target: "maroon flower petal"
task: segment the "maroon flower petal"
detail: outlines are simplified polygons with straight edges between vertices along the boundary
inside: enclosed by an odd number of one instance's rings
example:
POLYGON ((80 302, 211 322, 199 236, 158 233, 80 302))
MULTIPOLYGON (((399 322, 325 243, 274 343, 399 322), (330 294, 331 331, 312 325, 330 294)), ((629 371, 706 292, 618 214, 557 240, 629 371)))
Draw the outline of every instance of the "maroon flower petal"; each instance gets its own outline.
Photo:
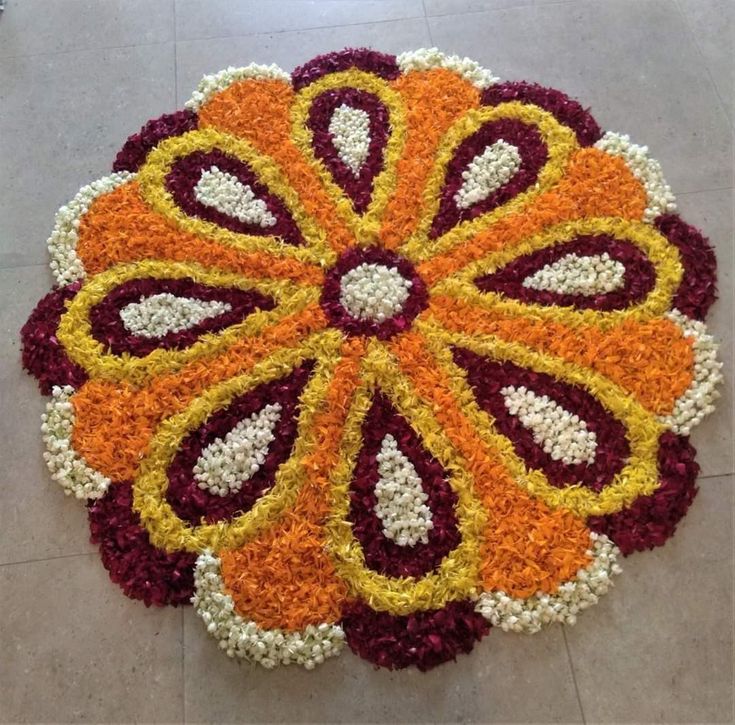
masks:
POLYGON ((591 395, 581 387, 564 383, 546 374, 523 368, 507 361, 494 361, 462 348, 455 348, 453 352, 456 363, 467 371, 468 381, 472 387, 479 406, 493 417, 500 432, 510 440, 517 454, 522 457, 530 469, 542 470, 552 485, 559 487, 581 484, 594 491, 599 491, 611 482, 616 474, 623 468, 630 453, 625 427, 615 418, 591 395), (571 413, 576 414, 587 424, 587 428, 597 436, 597 447, 594 462, 569 465, 560 460, 555 460, 534 440, 532 432, 525 427, 518 417, 510 414, 505 406, 501 389, 507 385, 524 386, 538 395, 546 395, 571 413))
POLYGON ((237 233, 260 236, 275 236, 290 244, 297 246, 303 244, 303 238, 299 229, 283 201, 267 189, 248 165, 242 161, 216 149, 209 152, 198 151, 178 159, 166 177, 166 187, 182 210, 189 215, 203 219, 237 233), (276 224, 269 227, 262 227, 256 224, 244 222, 198 201, 194 192, 203 172, 215 165, 221 171, 233 175, 244 185, 250 186, 255 197, 263 201, 269 212, 276 218, 276 224))
POLYGON ((80 387, 87 379, 85 371, 70 359, 56 336, 60 319, 66 308, 66 303, 72 299, 81 287, 81 282, 77 282, 54 290, 41 299, 21 330, 22 354, 22 364, 27 371, 37 378, 41 392, 47 396, 54 385, 70 385, 76 388, 80 387))
POLYGON ((602 137, 602 132, 592 115, 577 102, 558 90, 544 87, 535 83, 521 82, 507 82, 500 84, 494 85, 484 91, 482 98, 483 104, 492 106, 511 101, 518 101, 538 106, 552 114, 560 123, 569 127, 575 131, 580 146, 591 146, 602 137))
POLYGON ((482 292, 496 292, 526 302, 549 306, 570 306, 580 309, 594 309, 604 311, 622 309, 639 302, 647 296, 655 286, 655 269, 643 252, 632 243, 605 235, 579 236, 573 240, 539 250, 516 259, 496 272, 476 278, 475 283, 482 292), (523 286, 523 281, 537 271, 571 253, 581 256, 586 256, 607 253, 610 258, 623 264, 625 271, 624 283, 621 289, 597 295, 564 294, 546 290, 537 290, 523 286))
POLYGON ((113 167, 114 172, 125 171, 136 172, 145 161, 147 154, 162 140, 173 136, 177 136, 197 128, 198 124, 198 116, 191 110, 182 110, 171 114, 165 114, 160 117, 147 122, 138 133, 131 135, 117 155, 113 167))
POLYGON ((190 433, 183 441, 167 472, 169 483, 165 498, 178 516, 194 525, 228 520, 250 510, 255 503, 274 483, 276 473, 281 464, 289 458, 296 438, 300 395, 310 376, 314 366, 311 362, 300 365, 288 376, 264 384, 232 401, 226 408, 213 414, 196 430, 190 433), (281 414, 273 432, 274 436, 262 466, 251 478, 244 482, 239 491, 226 496, 216 495, 200 488, 194 476, 193 469, 203 450, 218 438, 223 438, 242 420, 261 410, 266 404, 281 404, 281 414))
POLYGON ((353 88, 342 88, 324 92, 314 99, 310 109, 307 124, 313 133, 313 147, 316 157, 324 163, 335 181, 351 199, 356 212, 362 214, 367 210, 372 196, 374 178, 381 172, 383 165, 383 155, 389 132, 389 113, 383 103, 373 94, 353 88), (341 160, 334 145, 329 126, 335 110, 343 105, 365 111, 370 119, 370 138, 367 159, 356 176, 341 160))
POLYGON ((457 496, 449 484, 443 467, 424 448, 419 438, 405 419, 401 417, 385 397, 378 392, 363 423, 362 430, 363 446, 359 454, 350 489, 350 510, 349 517, 354 535, 360 544, 368 567, 385 575, 395 577, 420 577, 436 568, 441 562, 461 541, 455 510, 457 496), (422 487, 428 498, 426 504, 431 511, 433 527, 428 534, 428 544, 418 543, 412 546, 401 546, 384 535, 382 522, 374 511, 377 501, 375 487, 379 479, 377 459, 384 437, 390 433, 395 439, 401 452, 410 460, 422 482, 422 487))
POLYGON ((678 436, 672 432, 666 432, 660 437, 658 459, 660 486, 653 494, 637 498, 631 506, 616 513, 588 518, 587 523, 592 530, 607 535, 621 550, 624 555, 662 545, 674 534, 677 525, 686 513, 697 491, 696 483, 699 467, 695 460, 696 450, 688 443, 688 438, 678 436))
POLYGON ((90 320, 93 338, 104 344, 115 356, 127 353, 139 357, 147 355, 157 349, 183 349, 195 343, 203 334, 217 332, 240 322, 257 310, 271 310, 275 305, 274 300, 254 290, 215 287, 197 283, 190 279, 169 279, 141 278, 127 281, 112 289, 106 297, 93 307, 90 313, 90 320), (127 305, 158 293, 169 293, 177 296, 194 298, 205 301, 219 301, 229 303, 233 309, 222 314, 205 319, 193 327, 156 338, 137 336, 127 330, 119 313, 127 305))
POLYGON ((473 603, 468 601, 448 603, 443 609, 422 611, 406 616, 397 616, 384 612, 376 612, 363 602, 357 601, 348 605, 341 622, 349 646, 355 653, 378 666, 390 669, 400 669, 415 665, 423 672, 450 660, 455 660, 457 654, 470 652, 476 643, 490 631, 490 625, 479 613, 475 612, 473 603))
POLYGON ((147 531, 141 526, 139 517, 132 507, 132 486, 130 482, 114 483, 104 497, 88 504, 88 513, 92 543, 98 544, 103 564, 107 570, 111 580, 120 586, 129 598, 142 600, 148 607, 152 604, 158 606, 188 604, 194 590, 193 570, 196 559, 196 554, 182 552, 169 553, 155 547, 150 542, 147 531))
POLYGON ((716 260, 714 252, 708 241, 699 230, 683 221, 677 214, 659 216, 655 221, 656 226, 679 251, 684 269, 684 276, 674 298, 673 306, 693 319, 704 320, 710 307, 717 298, 716 277, 716 260))
POLYGON ((484 123, 481 128, 461 142, 448 166, 438 212, 432 223, 429 235, 432 239, 440 236, 459 223, 470 220, 496 209, 527 189, 536 182, 539 172, 548 159, 547 149, 537 129, 533 126, 514 119, 503 119, 484 123), (518 148, 521 160, 520 168, 508 182, 484 199, 466 208, 457 207, 455 196, 465 181, 462 175, 474 158, 500 139, 518 148))
POLYGON ((400 70, 396 62, 395 56, 378 52, 367 48, 347 48, 342 50, 318 56, 295 69, 292 74, 292 82, 294 89, 298 91, 322 77, 329 74, 354 68, 377 75, 387 80, 396 79, 400 74, 400 70))

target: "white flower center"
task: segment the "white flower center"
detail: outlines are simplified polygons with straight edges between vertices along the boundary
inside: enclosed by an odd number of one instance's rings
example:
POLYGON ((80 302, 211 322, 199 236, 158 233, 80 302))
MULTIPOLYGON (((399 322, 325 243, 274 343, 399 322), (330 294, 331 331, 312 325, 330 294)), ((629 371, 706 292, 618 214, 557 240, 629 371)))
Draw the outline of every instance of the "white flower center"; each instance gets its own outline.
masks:
POLYGON ((381 323, 399 313, 408 297, 412 282, 401 275, 397 269, 376 263, 363 263, 342 275, 340 291, 340 302, 354 318, 381 323))
POLYGON ((521 163, 521 158, 518 148, 501 139, 486 147, 482 153, 476 155, 462 174, 463 184, 455 195, 454 199, 459 209, 465 209, 485 199, 509 181, 519 170, 521 163))
POLYGON ((606 252, 600 255, 579 256, 573 253, 569 254, 542 268, 522 281, 524 287, 541 291, 549 291, 562 294, 571 294, 594 295, 612 292, 622 288, 625 282, 625 266, 620 262, 611 258, 606 252))
POLYGON ((225 496, 240 490, 244 482, 248 480, 258 471, 265 461, 269 446, 274 439, 274 429, 280 417, 282 408, 280 404, 268 404, 250 416, 242 420, 226 434, 224 438, 218 437, 202 451, 193 469, 195 479, 199 488, 220 496, 225 496))
POLYGON ((505 406, 510 414, 518 417, 522 424, 531 431, 535 442, 555 461, 559 460, 568 465, 594 462, 597 444, 596 435, 593 431, 589 431, 585 422, 576 415, 572 414, 546 395, 538 395, 524 386, 517 387, 512 385, 501 389, 505 406))
POLYGON ((432 514, 426 503, 428 497, 423 489, 420 478, 410 460, 399 450, 397 442, 391 434, 387 434, 382 441, 381 450, 377 455, 379 478, 375 488, 377 500, 374 511, 382 522, 384 535, 401 546, 413 546, 420 542, 424 544, 428 543, 428 533, 433 527, 432 514))
POLYGON ((343 104, 334 110, 328 129, 334 145, 340 159, 350 170, 357 177, 367 158, 370 141, 370 119, 366 111, 343 104))
POLYGON ((208 170, 203 171, 194 191, 197 201, 222 213, 248 224, 254 224, 264 228, 276 225, 276 219, 271 213, 262 199, 258 199, 249 185, 243 183, 235 176, 227 172, 223 172, 217 166, 213 166, 208 170))
POLYGON ((130 303, 120 310, 120 316, 126 330, 136 336, 148 338, 157 338, 194 327, 206 319, 231 311, 232 307, 229 303, 215 300, 209 301, 177 296, 170 293, 159 293, 146 297, 141 297, 140 302, 130 303))

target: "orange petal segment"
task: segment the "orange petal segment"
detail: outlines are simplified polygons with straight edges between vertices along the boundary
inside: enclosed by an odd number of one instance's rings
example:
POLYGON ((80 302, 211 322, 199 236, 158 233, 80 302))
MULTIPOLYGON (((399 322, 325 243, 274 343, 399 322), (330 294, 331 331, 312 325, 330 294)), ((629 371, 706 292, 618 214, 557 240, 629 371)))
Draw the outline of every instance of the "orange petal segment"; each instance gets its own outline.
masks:
POLYGON ((540 591, 551 592, 589 563, 588 551, 590 544, 589 532, 582 521, 563 509, 551 510, 542 501, 534 499, 519 488, 503 461, 478 434, 477 426, 462 408, 452 383, 438 366, 435 358, 427 349, 423 339, 418 333, 407 333, 389 345, 403 372, 409 378, 417 394, 430 405, 447 436, 464 458, 472 478, 475 493, 483 502, 488 518, 482 537, 482 583, 486 590, 499 589, 513 596, 528 597, 540 591))
POLYGON ((534 350, 557 356, 571 363, 597 371, 633 394, 639 402, 652 412, 663 415, 672 411, 675 402, 687 389, 693 380, 694 362, 692 339, 685 337, 675 323, 667 319, 640 320, 628 319, 604 331, 593 325, 569 326, 560 322, 497 313, 449 296, 437 296, 430 301, 429 309, 425 314, 438 321, 448 329, 473 335, 495 335, 507 341, 522 343, 534 350))
POLYGON ((395 248, 411 236, 415 229, 421 212, 422 196, 440 140, 449 127, 468 110, 479 105, 479 91, 469 82, 449 70, 439 68, 425 71, 408 73, 398 78, 392 85, 403 98, 406 111, 406 142, 403 153, 397 165, 397 186, 387 206, 382 224, 381 239, 386 247, 395 248))
POLYGON ((293 506, 272 528, 241 548, 220 552, 224 583, 235 603, 238 613, 267 628, 280 628, 292 631, 303 629, 307 625, 334 622, 340 618, 342 605, 347 595, 346 584, 338 578, 325 548, 323 525, 329 510, 329 475, 337 460, 341 430, 356 387, 360 359, 365 348, 360 340, 351 340, 342 346, 342 356, 326 394, 322 408, 313 421, 314 440, 311 450, 303 461, 308 476, 293 506))

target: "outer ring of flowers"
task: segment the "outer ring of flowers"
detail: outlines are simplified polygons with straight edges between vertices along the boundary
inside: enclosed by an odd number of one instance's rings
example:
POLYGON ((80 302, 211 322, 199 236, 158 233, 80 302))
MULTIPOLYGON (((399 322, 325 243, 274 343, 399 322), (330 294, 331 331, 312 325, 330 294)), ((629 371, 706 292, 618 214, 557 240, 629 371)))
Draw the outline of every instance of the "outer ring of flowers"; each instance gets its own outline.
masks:
POLYGON ((342 334, 332 330, 313 334, 298 348, 280 350, 256 365, 248 373, 228 380, 209 389, 183 411, 163 421, 154 433, 133 485, 133 504, 154 545, 167 551, 185 550, 199 553, 205 549, 238 548, 262 529, 294 502, 305 477, 301 460, 312 445, 311 422, 323 399, 337 361, 342 334), (166 471, 177 451, 181 441, 189 432, 197 428, 214 412, 227 406, 233 398, 283 374, 309 358, 317 359, 317 367, 302 394, 296 441, 292 455, 278 470, 273 487, 257 501, 250 511, 230 521, 193 527, 178 517, 165 498, 168 482, 166 471))
POLYGON ((397 181, 396 166, 405 145, 406 133, 405 111, 401 97, 383 80, 364 72, 353 69, 326 76, 308 85, 297 94, 292 109, 292 137, 295 144, 317 171, 335 208, 345 221, 358 243, 369 244, 379 241, 380 219, 397 181), (372 198, 367 211, 361 215, 356 214, 350 201, 332 179, 331 174, 322 161, 316 158, 313 148, 313 135, 306 121, 311 104, 322 93, 340 88, 354 88, 374 94, 389 110, 392 129, 383 152, 383 168, 374 179, 372 198))
POLYGON ((241 275, 202 267, 195 263, 180 263, 145 260, 140 262, 118 265, 98 274, 87 282, 69 304, 67 311, 62 317, 58 331, 58 337, 71 359, 92 374, 108 379, 142 381, 149 376, 175 370, 199 358, 217 354, 241 338, 256 335, 267 326, 318 301, 319 289, 314 287, 299 288, 289 282, 273 280, 248 280, 241 275), (220 332, 204 334, 193 346, 180 350, 168 350, 158 349, 143 357, 107 354, 104 345, 93 337, 89 315, 92 308, 106 296, 111 289, 128 280, 147 277, 162 279, 190 278, 197 282, 225 287, 230 286, 240 289, 253 289, 275 298, 278 304, 274 310, 254 312, 241 322, 220 332))
POLYGON ((572 153, 579 148, 574 131, 558 123, 552 115, 540 108, 513 101, 496 106, 471 109, 454 124, 442 139, 442 143, 436 154, 434 166, 427 180, 423 193, 422 216, 415 231, 410 238, 399 247, 399 252, 417 264, 450 249, 456 245, 469 239, 502 217, 517 213, 534 199, 544 193, 560 180, 572 153), (505 204, 475 219, 461 222, 434 241, 427 239, 431 224, 439 209, 441 188, 445 180, 447 168, 459 144, 486 123, 504 119, 515 119, 538 129, 548 151, 548 161, 542 168, 534 185, 505 204))
POLYGON ((431 410, 410 388, 410 384, 400 372, 396 362, 381 344, 371 340, 361 368, 361 379, 346 421, 340 448, 340 460, 332 472, 332 509, 326 528, 329 548, 337 572, 349 585, 353 594, 369 602, 373 609, 399 615, 409 614, 413 611, 441 608, 446 602, 466 599, 476 593, 479 582, 480 542, 487 515, 474 495, 470 474, 463 466, 463 459, 449 442, 431 410), (450 485, 458 497, 456 511, 462 543, 443 559, 437 570, 420 578, 406 577, 398 578, 388 577, 367 568, 363 553, 353 534, 348 515, 350 482, 355 459, 361 445, 361 425, 370 407, 373 390, 378 387, 387 395, 398 411, 418 431, 429 451, 450 474, 450 485))
POLYGON ((447 55, 434 47, 405 52, 397 56, 397 63, 402 73, 421 72, 437 68, 445 69, 460 76, 480 90, 484 90, 499 81, 489 70, 484 68, 474 61, 466 57, 462 58, 456 55, 447 55))
POLYGON ((333 261, 333 253, 324 232, 304 209, 297 195, 274 160, 257 151, 248 141, 208 127, 164 140, 152 151, 138 173, 141 195, 152 209, 193 235, 211 238, 223 244, 247 251, 265 251, 280 257, 291 257, 304 262, 321 263, 324 259, 333 261), (266 235, 260 236, 237 233, 211 222, 188 215, 178 206, 166 187, 166 177, 177 159, 198 151, 210 152, 216 149, 233 156, 249 166, 264 185, 282 200, 301 231, 308 245, 301 247, 285 244, 275 237, 266 235))
POLYGON ((447 376, 453 383, 459 401, 472 400, 464 372, 451 361, 450 347, 455 345, 495 359, 506 359, 518 365, 550 374, 563 381, 584 387, 625 426, 631 451, 627 465, 603 490, 597 493, 579 484, 562 489, 550 484, 540 471, 528 470, 523 462, 515 453, 510 441, 495 431, 491 417, 474 404, 465 403, 466 414, 492 446, 501 453, 508 468, 521 486, 553 508, 565 508, 581 518, 619 511, 639 496, 650 494, 658 487, 657 462, 658 439, 664 427, 629 394, 601 375, 551 356, 538 353, 516 343, 510 343, 493 336, 471 336, 446 330, 428 321, 419 320, 416 327, 430 342, 434 355, 438 357, 443 368, 452 374, 447 376))

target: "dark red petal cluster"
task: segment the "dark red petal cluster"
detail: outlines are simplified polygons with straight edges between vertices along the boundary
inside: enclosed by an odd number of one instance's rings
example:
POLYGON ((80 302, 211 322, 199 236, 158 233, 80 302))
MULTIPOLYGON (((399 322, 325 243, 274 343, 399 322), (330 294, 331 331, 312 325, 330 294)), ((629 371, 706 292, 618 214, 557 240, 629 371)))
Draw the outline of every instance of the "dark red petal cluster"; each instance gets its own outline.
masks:
POLYGON ((655 225, 680 252, 684 275, 673 301, 673 306, 681 312, 694 319, 704 320, 710 307, 717 298, 716 275, 716 260, 714 252, 708 241, 699 230, 683 221, 677 214, 659 216, 655 221, 655 225))
POLYGON ((240 322, 257 310, 271 310, 275 305, 274 300, 254 290, 215 287, 198 283, 189 278, 177 279, 159 279, 146 277, 126 281, 110 291, 107 296, 90 310, 90 321, 93 338, 104 344, 113 354, 119 355, 125 353, 140 357, 147 355, 158 349, 183 349, 195 343, 203 334, 217 332, 240 322), (193 327, 154 338, 138 336, 127 330, 120 315, 121 310, 127 305, 158 293, 169 293, 177 296, 194 298, 205 301, 219 301, 229 303, 233 309, 220 315, 204 319, 193 327))
POLYGON ((455 362, 467 371, 467 377, 480 407, 492 416, 500 432, 509 438, 517 454, 522 457, 529 468, 542 470, 552 485, 559 487, 581 484, 595 491, 601 491, 624 466, 630 453, 625 427, 593 396, 581 387, 562 382, 549 375, 520 367, 508 361, 494 361, 462 348, 454 348, 453 353, 455 362), (560 460, 554 460, 535 442, 532 432, 525 427, 518 417, 510 414, 504 404, 501 388, 509 385, 524 386, 538 395, 546 395, 567 410, 579 416, 596 435, 597 445, 594 462, 569 465, 560 460))
POLYGON ((487 620, 474 610, 474 603, 467 601, 448 603, 443 609, 422 611, 405 616, 397 616, 373 610, 365 603, 358 601, 348 605, 341 621, 348 645, 355 653, 378 666, 390 669, 400 669, 415 665, 423 672, 450 660, 455 660, 457 654, 470 652, 476 643, 490 631, 490 625, 487 620))
POLYGON ((409 329, 412 321, 427 306, 428 294, 425 284, 409 261, 389 250, 377 247, 360 248, 352 247, 345 252, 334 266, 327 272, 322 290, 321 305, 332 324, 351 335, 374 335, 379 339, 384 340, 409 329), (409 296, 404 304, 400 313, 380 323, 369 319, 360 319, 353 317, 340 301, 341 285, 342 276, 362 263, 380 264, 397 269, 402 276, 412 282, 409 296))
POLYGON ((352 88, 342 88, 324 92, 315 99, 311 106, 307 123, 313 134, 313 147, 316 157, 323 162, 330 172, 334 180, 351 199, 356 212, 362 214, 367 210, 371 200, 374 180, 383 168, 383 154, 390 129, 388 110, 375 94, 352 88), (367 159, 357 175, 340 159, 329 131, 329 126, 335 110, 343 104, 349 107, 365 111, 370 119, 370 138, 367 159))
POLYGON ((536 182, 540 170, 548 160, 548 151, 537 129, 521 121, 513 119, 503 119, 485 123, 480 129, 460 143, 448 165, 441 195, 439 209, 430 229, 429 236, 435 238, 445 233, 457 224, 483 215, 504 204, 527 189, 536 182), (465 181, 463 174, 475 157, 500 139, 518 148, 521 160, 520 168, 508 182, 485 198, 465 209, 457 206, 455 196, 465 181))
POLYGON ((88 504, 88 513, 92 543, 98 544, 103 564, 109 573, 111 580, 120 586, 128 597, 141 600, 148 606, 154 605, 158 606, 188 604, 194 590, 193 570, 196 559, 196 554, 184 552, 169 553, 155 547, 150 542, 147 531, 142 527, 138 514, 132 508, 132 486, 129 481, 111 485, 105 496, 88 504))
POLYGON ((292 74, 292 84, 295 90, 299 90, 328 74, 347 70, 353 68, 377 75, 387 80, 393 80, 401 74, 394 55, 381 53, 367 48, 346 48, 342 50, 318 56, 295 69, 292 74))
POLYGON ((614 514, 591 517, 586 521, 591 530, 607 535, 621 550, 624 555, 662 545, 674 534, 677 525, 686 513, 697 491, 696 482, 700 467, 695 460, 696 451, 686 437, 678 436, 672 432, 666 432, 660 437, 658 460, 660 486, 653 494, 637 498, 631 506, 614 514))
POLYGON ((639 302, 647 296, 655 286, 655 269, 642 251, 632 243, 605 235, 579 236, 573 240, 539 250, 516 259, 496 272, 479 277, 474 281, 478 288, 485 292, 496 292, 526 302, 549 306, 570 306, 580 309, 592 309, 607 311, 624 308, 639 302), (563 294, 551 291, 531 289, 523 286, 523 281, 540 269, 571 253, 581 256, 586 256, 606 253, 625 267, 624 285, 621 289, 597 295, 563 294))
POLYGON ((349 517, 354 535, 360 544, 368 567, 385 575, 395 577, 420 577, 436 568, 445 556, 458 546, 461 540, 455 512, 458 497, 449 484, 443 467, 423 447, 419 438, 405 419, 400 416, 384 395, 378 393, 363 423, 362 430, 363 446, 358 457, 350 489, 350 510, 349 517), (384 535, 382 522, 374 511, 377 501, 375 486, 379 479, 377 456, 381 449, 383 438, 389 433, 396 439, 399 449, 414 465, 428 499, 426 504, 432 512, 433 527, 428 534, 428 544, 418 543, 413 546, 401 546, 384 535))
POLYGON ((588 109, 584 109, 577 101, 557 90, 532 83, 518 81, 501 83, 494 85, 484 91, 481 102, 486 105, 497 105, 505 102, 516 101, 536 105, 552 114, 560 123, 569 127, 576 132, 578 142, 582 146, 591 146, 602 137, 602 131, 588 109))
POLYGON ((114 172, 125 171, 136 172, 145 161, 147 154, 163 140, 170 137, 181 135, 198 127, 198 115, 190 110, 182 110, 171 114, 165 114, 158 118, 150 120, 142 127, 138 133, 131 135, 117 155, 113 167, 114 172))
POLYGON ((290 244, 297 245, 303 244, 303 238, 296 223, 282 200, 272 193, 262 184, 249 166, 242 161, 217 149, 208 152, 198 151, 177 159, 166 178, 166 187, 176 202, 188 215, 197 217, 213 223, 237 233, 261 236, 275 236, 290 244), (242 184, 250 186, 255 197, 263 201, 269 212, 276 218, 276 224, 269 227, 262 227, 256 224, 247 223, 200 202, 196 198, 195 189, 204 171, 210 170, 213 166, 236 177, 242 184))
POLYGON ((55 289, 40 300, 21 330, 22 356, 22 364, 28 372, 37 378, 41 392, 46 395, 50 395, 53 385, 70 385, 76 388, 81 386, 87 379, 86 371, 70 360, 56 335, 60 319, 66 308, 66 303, 72 299, 81 287, 81 282, 75 282, 67 286, 55 289))
POLYGON ((227 520, 250 510, 260 496, 272 487, 278 467, 290 456, 296 436, 300 395, 313 370, 313 363, 309 362, 301 365, 286 377, 266 383, 237 398, 227 407, 215 413, 183 440, 167 472, 169 483, 165 498, 178 516, 195 526, 203 521, 210 523, 227 520), (200 488, 194 476, 193 469, 203 450, 218 438, 223 438, 242 420, 261 410, 265 405, 279 403, 282 407, 280 418, 274 429, 274 439, 269 446, 265 461, 258 471, 244 482, 239 491, 226 496, 216 495, 200 488))

